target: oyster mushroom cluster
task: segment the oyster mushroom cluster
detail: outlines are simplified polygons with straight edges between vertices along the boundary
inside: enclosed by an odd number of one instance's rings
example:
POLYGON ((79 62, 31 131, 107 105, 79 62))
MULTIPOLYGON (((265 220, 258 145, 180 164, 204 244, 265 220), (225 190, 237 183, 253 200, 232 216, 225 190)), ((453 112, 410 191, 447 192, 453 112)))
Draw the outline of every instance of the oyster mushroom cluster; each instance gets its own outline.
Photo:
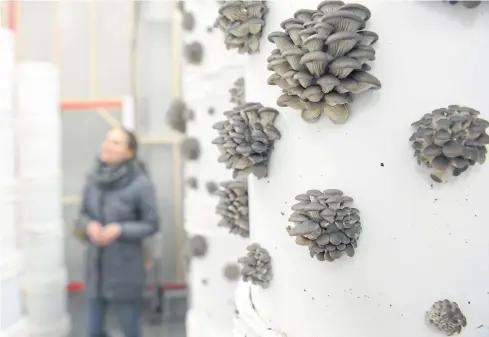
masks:
POLYGON ((229 263, 224 267, 223 272, 224 276, 227 280, 234 281, 238 279, 240 274, 240 269, 238 265, 234 263, 229 263))
POLYGON ((353 200, 352 197, 344 196, 342 191, 337 189, 329 189, 322 192, 318 190, 309 190, 304 194, 297 195, 295 199, 299 202, 293 205, 291 209, 294 211, 291 215, 288 220, 296 226, 287 228, 289 235, 296 237, 296 244, 303 246, 308 246, 311 257, 315 257, 320 261, 327 261, 332 262, 340 258, 345 254, 351 257, 355 255, 355 249, 362 230, 359 213, 359 210, 348 206, 353 200))
POLYGON ((215 22, 214 27, 219 28, 225 35, 224 43, 227 49, 237 49, 239 54, 252 54, 259 51, 260 41, 262 33, 262 29, 265 24, 264 17, 268 11, 265 1, 251 0, 245 1, 223 1, 218 11, 219 15, 215 22))
POLYGON ((216 183, 212 181, 208 181, 206 184, 206 188, 209 194, 213 194, 217 191, 218 187, 216 183))
POLYGON ((489 122, 478 117, 479 111, 470 108, 451 105, 446 108, 437 109, 425 115, 418 121, 411 124, 416 130, 409 139, 413 142, 414 154, 419 165, 424 165, 432 169, 431 180, 441 184, 443 174, 450 170, 453 176, 458 176, 476 163, 483 164, 486 159, 487 149, 485 145, 489 144, 489 137, 486 130, 489 126, 489 122))
POLYGON ((185 45, 184 50, 185 55, 188 63, 192 64, 197 65, 201 64, 203 59, 203 47, 201 43, 197 42, 192 42, 192 43, 185 45))
POLYGON ((198 187, 198 182, 197 178, 193 177, 189 177, 187 180, 187 183, 189 187, 193 189, 197 189, 198 187))
POLYGON ((274 121, 279 112, 272 108, 264 107, 259 103, 247 103, 230 110, 223 113, 227 120, 219 122, 213 125, 213 128, 219 131, 219 137, 211 142, 217 146, 221 154, 217 162, 226 163, 227 169, 233 169, 233 178, 244 177, 252 173, 259 179, 268 176, 268 163, 273 149, 274 141, 280 139, 281 135, 274 125, 274 121))
POLYGON ((181 144, 181 151, 183 156, 188 160, 195 160, 199 158, 200 154, 200 145, 197 139, 195 138, 186 138, 181 144))
POLYGON ((426 322, 433 328, 440 332, 444 333, 445 335, 450 336, 461 333, 462 328, 466 327, 467 323, 467 319, 466 318, 461 311, 457 304, 446 299, 444 300, 435 302, 428 312, 426 312, 425 317, 426 322))
POLYGON ((191 31, 194 29, 195 25, 195 18, 192 12, 183 11, 182 14, 182 25, 183 29, 187 31, 191 31))
POLYGON ((465 8, 469 8, 470 9, 478 7, 480 5, 481 1, 447 1, 452 5, 454 5, 460 2, 465 8))
POLYGON ((273 276, 272 271, 271 258, 267 250, 263 248, 257 243, 253 243, 247 247, 247 255, 238 259, 238 262, 242 265, 241 272, 243 281, 247 282, 249 281, 253 284, 258 285, 264 288, 268 288, 273 276))
POLYGON ((208 248, 207 241, 205 237, 200 235, 193 235, 188 242, 187 251, 188 249, 188 255, 192 257, 202 257, 206 255, 208 248))
POLYGON ((267 60, 268 64, 267 69, 274 72, 268 79, 268 85, 278 85, 284 93, 277 99, 277 105, 301 110, 302 119, 311 123, 317 122, 324 111, 335 124, 345 123, 349 114, 347 104, 353 102, 353 94, 357 94, 373 89, 379 89, 382 85, 377 78, 369 73, 370 67, 366 62, 375 60, 375 50, 371 47, 378 39, 378 34, 364 29, 371 15, 367 7, 357 4, 345 4, 341 1, 322 1, 316 10, 300 9, 292 17, 280 23, 283 31, 272 32, 268 37, 269 41, 274 43, 277 48, 273 50, 267 60))
POLYGON ((245 104, 245 96, 244 79, 245 78, 241 77, 234 82, 233 86, 234 87, 229 90, 231 97, 231 98, 230 102, 233 103, 238 106, 245 104))
POLYGON ((230 233, 239 235, 243 237, 249 237, 249 220, 248 197, 248 189, 247 182, 243 181, 235 180, 233 181, 221 182, 221 188, 214 193, 220 197, 219 202, 216 208, 216 213, 223 217, 219 222, 217 226, 228 228, 230 233))
POLYGON ((167 123, 171 128, 176 130, 182 133, 186 133, 186 122, 194 119, 195 115, 193 110, 189 109, 184 102, 180 99, 174 99, 171 103, 166 116, 167 123))

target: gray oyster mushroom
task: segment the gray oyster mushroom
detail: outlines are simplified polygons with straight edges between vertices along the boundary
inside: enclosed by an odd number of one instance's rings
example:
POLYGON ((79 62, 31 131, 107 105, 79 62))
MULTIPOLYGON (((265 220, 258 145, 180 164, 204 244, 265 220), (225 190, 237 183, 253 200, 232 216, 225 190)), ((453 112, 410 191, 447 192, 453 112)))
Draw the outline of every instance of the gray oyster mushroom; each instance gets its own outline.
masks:
POLYGON ((345 254, 352 258, 355 253, 355 249, 362 230, 359 213, 358 209, 348 206, 354 199, 343 195, 343 191, 336 189, 329 189, 322 192, 318 190, 308 190, 306 193, 297 195, 295 198, 298 202, 292 206, 292 213, 288 220, 294 223, 294 227, 288 227, 287 230, 290 236, 295 236, 297 245, 308 246, 311 257, 315 257, 320 261, 327 261, 332 262, 340 258, 345 254))
POLYGON ((348 104, 353 102, 354 95, 370 90, 381 89, 381 83, 377 78, 369 73, 370 67, 367 62, 375 60, 375 51, 372 47, 378 39, 378 34, 364 29, 371 15, 367 7, 357 4, 346 4, 341 1, 322 1, 315 10, 299 9, 293 17, 282 21, 281 28, 285 31, 276 31, 269 34, 267 39, 277 46, 268 58, 268 69, 274 73, 267 80, 269 85, 276 85, 282 89, 282 94, 277 101, 277 105, 300 110, 302 119, 310 123, 316 123, 325 112, 335 125, 345 123, 349 117, 348 104))
POLYGON ((207 240, 204 236, 198 235, 193 235, 187 242, 188 246, 187 247, 188 255, 191 257, 201 257, 205 256, 208 250, 208 247, 207 240))
POLYGON ((489 126, 489 122, 478 117, 480 112, 471 108, 463 107, 456 105, 451 105, 445 108, 438 109, 425 115, 418 121, 411 124, 417 129, 410 138, 418 164, 431 168, 431 179, 438 183, 442 183, 442 177, 448 170, 454 176, 458 176, 477 163, 484 164, 486 160, 487 149, 486 147, 489 143, 489 136, 486 130, 489 126))
POLYGON ((213 194, 217 191, 218 187, 218 186, 215 182, 211 181, 208 181, 206 184, 206 188, 208 192, 208 193, 213 194))
POLYGON ((237 49, 239 54, 252 54, 259 51, 260 41, 263 27, 265 24, 265 16, 268 11, 265 1, 253 0, 251 1, 224 1, 220 3, 220 7, 218 11, 219 15, 215 22, 214 27, 218 28, 224 33, 225 37, 224 42, 227 49, 237 49))
POLYGON ((191 31, 194 29, 195 25, 195 18, 193 14, 193 13, 185 11, 182 14, 182 26, 185 31, 191 31))
POLYGON ((243 237, 249 237, 249 220, 248 197, 248 186, 246 181, 234 180, 220 183, 221 188, 214 192, 219 197, 219 201, 216 207, 216 213, 222 217, 217 226, 228 228, 230 233, 239 235, 243 237))
POLYGON ((234 105, 239 106, 245 104, 245 96, 244 79, 245 78, 241 77, 234 82, 233 87, 233 88, 229 90, 231 97, 231 98, 230 102, 236 104, 234 105))
POLYGON ((433 304, 429 311, 426 312, 425 316, 425 320, 427 324, 436 330, 443 333, 448 336, 450 336, 461 333, 462 328, 466 327, 467 323, 467 319, 466 318, 461 311, 457 304, 446 299, 444 300, 438 301, 433 304))
POLYGON ((195 189, 199 188, 198 187, 198 182, 197 178, 193 177, 189 177, 187 180, 187 184, 190 188, 195 189))
POLYGON ((240 275, 240 266, 234 263, 229 263, 224 267, 223 272, 224 276, 227 280, 234 281, 238 280, 240 275))
POLYGON ((174 99, 171 103, 169 108, 167 112, 166 119, 167 123, 171 128, 176 130, 182 133, 186 133, 186 122, 194 119, 195 117, 193 110, 189 109, 184 102, 180 99, 174 99))
POLYGON ((448 0, 449 4, 454 5, 460 2, 464 7, 470 9, 478 7, 480 5, 481 1, 449 1, 448 0))
POLYGON ((192 42, 192 43, 185 45, 185 55, 188 63, 196 65, 198 65, 202 63, 204 50, 202 44, 198 42, 192 42))
POLYGON ((242 265, 241 272, 243 281, 250 282, 263 288, 268 288, 273 277, 271 261, 271 257, 266 249, 262 248, 259 244, 253 243, 247 247, 247 255, 238 259, 238 262, 242 265))
POLYGON ((199 158, 200 154, 200 145, 197 139, 195 138, 186 138, 181 144, 181 151, 184 158, 188 160, 195 160, 199 158))
POLYGON ((247 103, 230 110, 223 113, 227 120, 219 122, 212 126, 219 132, 219 137, 211 142, 217 146, 221 154, 217 161, 224 163, 228 169, 233 169, 233 178, 244 177, 252 173, 259 179, 268 176, 268 165, 271 154, 273 150, 274 141, 280 139, 281 135, 274 125, 274 121, 279 112, 272 108, 264 107, 259 103, 247 103))
POLYGON ((211 115, 213 115, 215 112, 215 108, 211 107, 208 109, 208 114, 211 115))

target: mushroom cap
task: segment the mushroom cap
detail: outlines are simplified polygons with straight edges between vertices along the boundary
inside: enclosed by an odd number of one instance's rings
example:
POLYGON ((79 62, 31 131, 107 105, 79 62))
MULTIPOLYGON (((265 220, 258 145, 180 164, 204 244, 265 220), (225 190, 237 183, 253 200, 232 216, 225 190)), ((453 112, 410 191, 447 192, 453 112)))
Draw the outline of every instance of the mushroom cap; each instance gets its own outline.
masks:
POLYGON ((372 44, 376 42, 377 41, 379 37, 377 33, 370 31, 366 31, 367 30, 363 31, 359 31, 358 33, 363 36, 366 37, 371 37, 373 40, 372 44))
POLYGON ((322 85, 328 85, 335 86, 340 85, 340 80, 333 75, 329 74, 325 74, 327 75, 324 75, 318 79, 317 79, 316 83, 322 85))
POLYGON ((451 158, 457 157, 463 154, 464 150, 464 147, 458 142, 454 140, 449 141, 443 145, 443 153, 446 157, 451 158))
POLYGON ((319 203, 315 202, 312 202, 310 203, 304 207, 304 210, 307 211, 320 211, 326 208, 327 207, 319 203))
POLYGON ((351 4, 346 4, 342 6, 339 10, 351 10, 355 12, 356 13, 358 13, 358 11, 362 11, 364 13, 364 17, 360 17, 365 21, 367 21, 370 19, 371 15, 371 14, 370 10, 366 7, 360 4, 353 3, 351 4))
POLYGON ((283 57, 296 56, 301 56, 305 54, 305 52, 299 48, 295 47, 293 47, 284 51, 282 54, 283 57))
POLYGON ((308 97, 312 95, 316 95, 322 93, 322 91, 320 87, 314 86, 310 86, 306 88, 305 88, 302 94, 304 97, 308 97))
POLYGON ((268 41, 271 41, 269 42, 274 43, 273 39, 276 38, 282 38, 289 39, 290 41, 290 37, 284 32, 280 31, 273 31, 275 32, 271 32, 267 37, 268 41))
POLYGON ((337 58, 328 66, 331 68, 350 68, 358 70, 362 67, 361 63, 357 60, 353 58, 345 56, 342 56, 337 58))
POLYGON ((382 88, 381 87, 381 82, 374 76, 369 73, 365 72, 356 71, 348 76, 360 83, 367 83, 371 85, 376 89, 382 88))
POLYGON ((275 73, 272 74, 268 77, 267 82, 270 85, 275 85, 275 81, 278 79, 281 79, 281 76, 275 73))
POLYGON ((344 18, 348 18, 349 19, 354 20, 362 24, 361 28, 365 27, 365 21, 358 15, 348 11, 337 10, 339 11, 337 11, 326 14, 321 18, 321 22, 327 22, 333 19, 340 18, 340 19, 344 18))
POLYGON ((327 45, 340 41, 349 40, 353 39, 357 41, 361 41, 362 37, 361 35, 355 32, 345 31, 340 31, 331 35, 326 39, 325 44, 327 45))
POLYGON ((286 94, 282 94, 277 100, 276 102, 278 106, 283 107, 287 107, 287 105, 286 103, 290 101, 294 96, 286 94))
POLYGON ((315 10, 304 9, 301 9, 297 10, 294 14, 294 18, 296 18, 302 14, 304 14, 312 16, 315 12, 315 10))
POLYGON ((300 194, 295 197, 295 200, 300 201, 310 201, 310 196, 307 194, 300 194))
POLYGON ((306 72, 300 71, 294 75, 294 79, 298 80, 303 79, 312 79, 313 77, 313 76, 306 72))
POLYGON ((240 1, 227 1, 222 4, 218 10, 218 13, 221 14, 222 14, 224 10, 231 8, 233 8, 233 7, 237 9, 241 7, 241 5, 240 1))
POLYGON ((281 28, 285 30, 286 30, 289 25, 303 25, 304 23, 304 21, 296 18, 289 18, 285 20, 280 24, 280 26, 281 28))
POLYGON ((314 52, 309 52, 303 55, 300 60, 299 62, 302 66, 303 65, 309 62, 320 61, 324 62, 328 62, 328 58, 327 54, 321 51, 312 51, 314 52))
POLYGON ((312 35, 316 34, 316 30, 312 28, 308 28, 301 30, 299 33, 300 36, 305 35, 312 35))
POLYGON ((325 93, 324 100, 335 104, 345 104, 350 103, 352 102, 352 98, 348 95, 344 95, 333 91, 326 94, 325 93))

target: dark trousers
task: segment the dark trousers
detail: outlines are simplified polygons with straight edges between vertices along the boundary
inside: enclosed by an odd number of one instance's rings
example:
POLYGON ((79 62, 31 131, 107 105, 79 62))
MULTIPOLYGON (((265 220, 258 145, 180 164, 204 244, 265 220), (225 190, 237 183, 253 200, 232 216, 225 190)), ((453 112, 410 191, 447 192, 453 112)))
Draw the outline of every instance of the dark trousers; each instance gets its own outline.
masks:
POLYGON ((141 324, 142 305, 141 300, 128 300, 108 301, 103 299, 91 298, 87 302, 88 330, 89 337, 109 337, 105 331, 106 314, 109 308, 113 309, 118 321, 120 329, 123 333, 125 337, 142 337, 141 324))

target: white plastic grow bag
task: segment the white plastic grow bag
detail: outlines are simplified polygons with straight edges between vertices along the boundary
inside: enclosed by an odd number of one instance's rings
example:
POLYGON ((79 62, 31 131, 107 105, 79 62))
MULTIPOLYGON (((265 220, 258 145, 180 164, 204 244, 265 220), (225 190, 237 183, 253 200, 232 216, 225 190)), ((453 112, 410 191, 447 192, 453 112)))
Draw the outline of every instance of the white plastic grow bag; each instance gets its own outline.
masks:
MULTIPOLYGON (((29 61, 17 63, 17 75, 16 79, 17 113, 20 119, 25 120, 32 120, 36 122, 46 122, 59 121, 60 117, 59 110, 60 95, 59 84, 59 72, 57 68, 53 63, 47 62, 34 62, 29 61)), ((49 136, 49 130, 44 130, 46 136, 49 136)), ((44 131, 39 126, 40 131, 44 131)))
POLYGON ((20 275, 21 269, 20 258, 18 254, 11 254, 9 259, 4 258, 0 265, 0 336, 3 332, 10 331, 14 331, 16 326, 21 323, 22 317, 21 284, 21 279, 20 275))
POLYGON ((7 187, 0 187, 0 265, 3 259, 10 256, 15 252, 17 244, 17 227, 16 229, 17 199, 13 186, 7 187))
POLYGON ((14 34, 10 29, 0 28, 0 105, 0 118, 8 117, 8 115, 12 116, 13 106, 13 99, 14 75, 15 69, 14 65, 15 57, 15 39, 14 34))
POLYGON ((33 228, 24 228, 23 235, 23 265, 25 273, 30 277, 37 278, 45 278, 54 275, 64 268, 64 232, 60 221, 58 224, 51 229, 46 230, 33 228))
POLYGON ((60 323, 64 318, 67 312, 67 292, 66 287, 68 279, 66 270, 62 270, 49 278, 36 278, 35 276, 25 275, 28 277, 24 283, 25 305, 29 327, 29 330, 33 326, 41 330, 44 328, 48 330, 52 327, 60 323))
POLYGON ((19 119, 18 124, 19 158, 19 170, 21 178, 31 178, 46 175, 51 175, 61 169, 61 120, 53 121, 42 121, 19 119))
POLYGON ((15 124, 12 120, 2 119, 0 116, 0 152, 1 156, 0 167, 0 186, 12 185, 15 180, 15 163, 16 159, 15 148, 15 124))
POLYGON ((61 174, 54 174, 54 175, 29 179, 22 179, 19 184, 20 186, 19 190, 20 214, 21 222, 23 227, 38 228, 42 228, 49 227, 59 222, 62 217, 62 183, 61 174))
POLYGON ((24 337, 28 336, 26 320, 25 319, 21 319, 18 323, 11 327, 5 330, 0 330, 0 337, 24 337))
POLYGON ((38 326, 31 323, 28 327, 28 337, 68 337, 70 333, 71 327, 71 321, 68 315, 64 315, 61 320, 56 323, 52 325, 44 326, 38 326))

